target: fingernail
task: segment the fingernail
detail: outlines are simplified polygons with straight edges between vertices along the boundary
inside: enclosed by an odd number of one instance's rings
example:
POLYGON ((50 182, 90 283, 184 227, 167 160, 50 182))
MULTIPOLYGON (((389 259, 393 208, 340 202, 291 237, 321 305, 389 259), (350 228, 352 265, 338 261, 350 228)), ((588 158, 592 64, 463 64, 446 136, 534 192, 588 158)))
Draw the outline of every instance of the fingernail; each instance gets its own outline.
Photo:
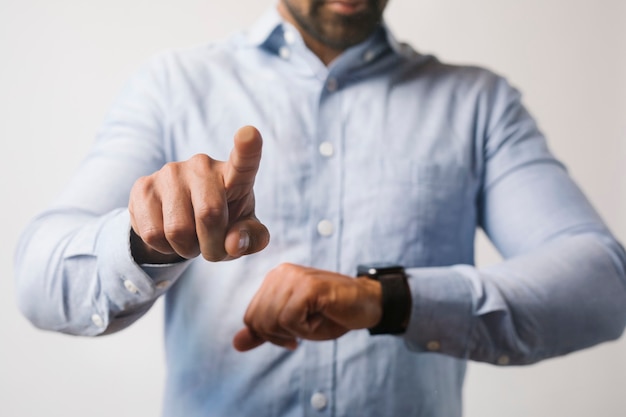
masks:
POLYGON ((250 242, 250 237, 247 231, 241 230, 240 232, 239 243, 238 248, 240 253, 244 253, 249 248, 250 242))

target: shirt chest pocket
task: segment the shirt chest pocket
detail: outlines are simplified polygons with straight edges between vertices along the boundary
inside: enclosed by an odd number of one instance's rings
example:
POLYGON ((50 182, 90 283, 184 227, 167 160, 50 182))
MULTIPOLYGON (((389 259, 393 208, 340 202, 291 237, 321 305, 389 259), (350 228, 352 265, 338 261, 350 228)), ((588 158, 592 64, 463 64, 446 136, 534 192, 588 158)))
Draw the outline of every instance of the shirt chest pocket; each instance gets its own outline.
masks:
POLYGON ((416 266, 429 265, 442 265, 461 262, 471 262, 475 222, 475 207, 471 172, 460 164, 439 164, 428 161, 412 160, 380 160, 377 178, 371 180, 375 186, 371 188, 372 214, 372 223, 370 239, 374 244, 384 243, 378 250, 388 252, 393 259, 406 265, 416 266))

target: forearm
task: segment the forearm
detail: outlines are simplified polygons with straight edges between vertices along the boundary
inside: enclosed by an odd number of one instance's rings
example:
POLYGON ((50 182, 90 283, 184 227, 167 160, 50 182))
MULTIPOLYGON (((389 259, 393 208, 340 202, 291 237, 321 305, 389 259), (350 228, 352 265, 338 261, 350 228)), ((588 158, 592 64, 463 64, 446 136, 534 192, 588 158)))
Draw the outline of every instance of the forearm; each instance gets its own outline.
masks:
POLYGON ((184 270, 186 263, 162 267, 157 271, 141 267, 134 262, 129 249, 129 226, 128 215, 125 209, 119 209, 103 216, 70 209, 57 209, 45 213, 36 219, 23 234, 16 251, 15 268, 18 304, 24 315, 37 327, 72 334, 91 336, 119 330, 129 325, 146 312, 154 302, 184 270))
POLYGON ((166 155, 166 123, 169 119, 167 86, 165 72, 167 57, 157 57, 136 74, 124 88, 108 114, 91 150, 51 207, 31 223, 23 234, 16 251, 15 270, 19 305, 26 316, 38 327, 74 334, 94 335, 121 329, 140 317, 152 304, 180 275, 188 263, 184 262, 160 266, 138 265, 130 251, 130 222, 127 208, 131 188, 138 178, 152 174, 173 157, 166 155))

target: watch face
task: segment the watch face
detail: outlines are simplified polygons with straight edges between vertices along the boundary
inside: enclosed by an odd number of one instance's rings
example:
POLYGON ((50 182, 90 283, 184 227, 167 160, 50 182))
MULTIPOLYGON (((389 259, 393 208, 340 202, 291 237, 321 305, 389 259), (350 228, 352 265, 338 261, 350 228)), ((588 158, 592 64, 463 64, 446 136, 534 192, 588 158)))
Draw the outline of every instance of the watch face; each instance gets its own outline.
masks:
POLYGON ((365 275, 370 276, 378 276, 387 274, 391 274, 404 272, 404 268, 400 265, 389 263, 377 262, 379 263, 373 263, 361 265, 358 265, 357 270, 357 276, 361 276, 365 275))

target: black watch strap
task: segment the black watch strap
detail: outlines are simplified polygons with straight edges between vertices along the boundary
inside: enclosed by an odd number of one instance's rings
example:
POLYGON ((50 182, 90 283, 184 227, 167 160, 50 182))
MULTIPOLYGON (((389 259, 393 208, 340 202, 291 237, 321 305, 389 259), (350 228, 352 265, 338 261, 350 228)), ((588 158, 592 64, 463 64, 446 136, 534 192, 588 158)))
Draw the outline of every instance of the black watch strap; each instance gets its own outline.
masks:
POLYGON ((382 297, 382 316, 380 322, 372 328, 368 329, 371 335, 390 334, 401 334, 405 332, 411 308, 411 296, 406 274, 403 267, 394 265, 360 265, 357 272, 358 276, 365 277, 379 281, 381 283, 382 297))

